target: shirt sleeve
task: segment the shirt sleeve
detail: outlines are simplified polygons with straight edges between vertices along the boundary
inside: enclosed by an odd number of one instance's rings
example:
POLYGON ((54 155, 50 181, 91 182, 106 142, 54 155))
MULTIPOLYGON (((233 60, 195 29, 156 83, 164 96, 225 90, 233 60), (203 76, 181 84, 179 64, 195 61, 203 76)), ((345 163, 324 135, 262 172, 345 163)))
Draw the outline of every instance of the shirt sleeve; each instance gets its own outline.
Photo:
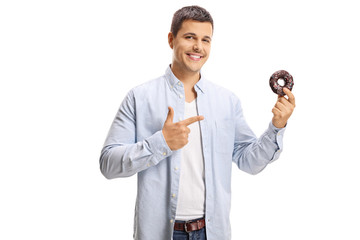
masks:
POLYGON ((131 176, 147 168, 157 164, 162 160, 171 155, 172 151, 168 146, 163 135, 162 130, 157 131, 151 136, 141 141, 136 141, 136 115, 134 102, 134 95, 132 91, 130 91, 122 103, 111 126, 100 156, 100 169, 103 175, 108 179, 131 176))
POLYGON ((260 172, 270 163, 278 159, 283 149, 283 135, 286 128, 276 128, 271 121, 266 131, 258 138, 256 136, 252 131, 246 122, 243 113, 240 102, 237 98, 234 107, 235 105, 235 138, 233 156, 233 160, 241 170, 251 174, 256 174, 260 172))

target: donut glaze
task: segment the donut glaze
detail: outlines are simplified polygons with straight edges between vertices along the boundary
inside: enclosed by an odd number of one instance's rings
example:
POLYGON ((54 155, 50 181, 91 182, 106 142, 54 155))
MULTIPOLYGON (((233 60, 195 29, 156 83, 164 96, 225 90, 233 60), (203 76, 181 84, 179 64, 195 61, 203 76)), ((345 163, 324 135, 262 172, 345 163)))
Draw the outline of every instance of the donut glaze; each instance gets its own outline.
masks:
POLYGON ((273 92, 281 96, 287 95, 283 92, 283 87, 285 87, 289 89, 291 91, 293 87, 294 83, 293 78, 287 71, 283 70, 278 70, 280 71, 276 71, 270 78, 269 83, 271 88, 273 92), (283 86, 281 86, 278 82, 279 79, 283 79, 285 81, 285 85, 283 86))

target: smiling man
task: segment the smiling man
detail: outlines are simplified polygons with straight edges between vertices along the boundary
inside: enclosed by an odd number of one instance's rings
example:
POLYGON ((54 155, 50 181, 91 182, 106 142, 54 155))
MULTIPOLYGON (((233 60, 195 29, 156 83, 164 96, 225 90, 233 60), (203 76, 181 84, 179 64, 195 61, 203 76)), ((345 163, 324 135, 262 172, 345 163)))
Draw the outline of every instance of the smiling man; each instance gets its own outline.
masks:
POLYGON ((138 191, 135 209, 134 240, 170 240, 190 239, 227 240, 232 238, 229 218, 231 193, 231 171, 233 162, 242 170, 251 174, 257 174, 278 158, 282 150, 282 138, 287 122, 295 107, 295 98, 289 90, 283 89, 289 98, 279 96, 272 111, 274 115, 263 135, 258 139, 245 122, 240 101, 232 92, 210 82, 201 76, 200 70, 209 57, 213 32, 213 19, 205 9, 197 6, 189 6, 178 10, 174 15, 168 39, 169 45, 173 52, 172 62, 163 76, 145 83, 132 89, 124 99, 111 126, 100 157, 100 170, 107 179, 138 175, 138 191))

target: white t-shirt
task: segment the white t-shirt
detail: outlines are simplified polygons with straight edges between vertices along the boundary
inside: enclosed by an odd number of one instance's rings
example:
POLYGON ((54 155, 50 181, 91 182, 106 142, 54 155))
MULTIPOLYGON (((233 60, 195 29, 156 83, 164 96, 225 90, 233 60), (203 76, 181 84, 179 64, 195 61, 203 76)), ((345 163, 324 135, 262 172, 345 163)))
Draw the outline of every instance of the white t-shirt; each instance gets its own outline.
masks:
MULTIPOLYGON (((176 220, 182 220, 184 221, 203 217, 205 212, 205 189, 204 166, 204 161, 202 149, 200 126, 200 122, 196 122, 188 126, 191 131, 188 138, 189 142, 182 149, 180 172, 180 178, 177 209, 176 214, 176 220)), ((185 106, 184 119, 198 115, 196 99, 190 103, 185 102, 185 106)))

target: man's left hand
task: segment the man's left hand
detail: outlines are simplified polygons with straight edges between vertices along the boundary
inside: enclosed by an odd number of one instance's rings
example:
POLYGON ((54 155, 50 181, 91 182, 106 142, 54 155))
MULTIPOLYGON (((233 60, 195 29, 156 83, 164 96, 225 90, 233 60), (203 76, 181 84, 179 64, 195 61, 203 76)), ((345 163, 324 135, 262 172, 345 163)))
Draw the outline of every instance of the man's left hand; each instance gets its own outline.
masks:
POLYGON ((273 125, 278 128, 282 128, 285 127, 288 120, 292 114, 295 107, 295 98, 291 91, 288 89, 284 87, 283 89, 284 93, 288 96, 288 99, 283 96, 279 95, 276 103, 272 111, 274 115, 272 121, 273 125))

